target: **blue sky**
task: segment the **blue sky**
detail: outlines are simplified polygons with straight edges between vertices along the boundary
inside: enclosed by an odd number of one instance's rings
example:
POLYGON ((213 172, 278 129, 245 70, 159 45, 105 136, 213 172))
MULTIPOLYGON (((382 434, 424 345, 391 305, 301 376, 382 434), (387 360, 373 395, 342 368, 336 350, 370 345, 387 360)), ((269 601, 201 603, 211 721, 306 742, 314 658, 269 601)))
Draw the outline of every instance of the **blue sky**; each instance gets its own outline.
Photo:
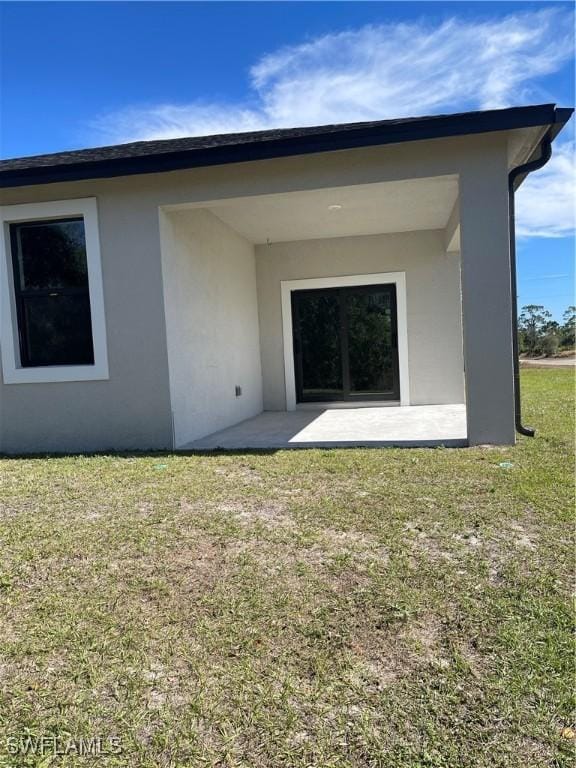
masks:
MULTIPOLYGON (((564 106, 574 106, 574 15, 572 3, 428 2, 169 3, 5 2, 0 4, 0 154, 8 157, 133 140, 281 126, 382 118, 555 101, 564 106)), ((519 303, 544 303, 557 318, 574 299, 574 245, 573 176, 574 122, 555 145, 555 156, 547 168, 531 177, 519 194, 519 303)))

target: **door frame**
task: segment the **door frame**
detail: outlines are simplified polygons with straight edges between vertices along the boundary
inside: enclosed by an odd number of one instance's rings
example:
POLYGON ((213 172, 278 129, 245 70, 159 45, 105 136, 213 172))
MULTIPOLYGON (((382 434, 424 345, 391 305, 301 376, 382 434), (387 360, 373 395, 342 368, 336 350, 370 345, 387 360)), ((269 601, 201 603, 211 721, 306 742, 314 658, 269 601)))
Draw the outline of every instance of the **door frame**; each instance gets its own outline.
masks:
POLYGON ((396 290, 399 380, 400 390, 400 405, 410 405, 406 288, 406 272, 379 273, 313 278, 281 281, 281 297, 286 404, 286 410, 291 411, 296 410, 296 383, 294 363, 293 325, 292 310, 292 291, 310 289, 333 288, 385 284, 395 284, 396 290))

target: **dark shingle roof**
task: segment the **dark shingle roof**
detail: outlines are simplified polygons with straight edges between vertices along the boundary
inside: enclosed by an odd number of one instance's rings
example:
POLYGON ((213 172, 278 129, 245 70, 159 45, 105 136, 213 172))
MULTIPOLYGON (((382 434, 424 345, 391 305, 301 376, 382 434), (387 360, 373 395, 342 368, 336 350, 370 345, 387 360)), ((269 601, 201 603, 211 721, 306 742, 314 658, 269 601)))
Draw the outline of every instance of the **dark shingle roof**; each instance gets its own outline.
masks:
POLYGON ((152 141, 144 141, 72 151, 10 159, 0 161, 0 187, 159 172, 195 167, 352 148, 518 128, 567 122, 573 110, 558 109, 552 104, 496 110, 310 127, 291 128, 152 141))
POLYGON ((43 167, 81 162, 88 162, 154 156, 170 153, 192 152, 196 150, 245 145, 291 138, 306 137, 378 126, 405 121, 379 121, 334 125, 327 125, 304 128, 275 129, 250 132, 218 134, 214 135, 134 142, 58 153, 10 159, 0 161, 0 171, 43 167))

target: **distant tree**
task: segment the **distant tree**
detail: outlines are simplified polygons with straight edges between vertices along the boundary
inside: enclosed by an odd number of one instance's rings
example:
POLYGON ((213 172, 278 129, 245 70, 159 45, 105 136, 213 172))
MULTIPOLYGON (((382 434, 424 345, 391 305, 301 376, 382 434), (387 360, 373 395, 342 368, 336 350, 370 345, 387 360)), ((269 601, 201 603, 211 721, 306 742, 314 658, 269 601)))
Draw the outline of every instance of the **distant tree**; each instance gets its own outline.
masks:
POLYGON ((570 349, 576 346, 576 306, 570 305, 563 314, 562 324, 559 331, 561 347, 570 349))
POLYGON ((540 354, 547 356, 553 356, 558 352, 560 344, 559 324, 554 321, 547 324, 539 341, 538 349, 540 354))
POLYGON ((526 305, 522 309, 519 319, 519 344, 521 352, 531 355, 547 354, 543 351, 543 340, 545 336, 549 336, 552 332, 551 323, 553 322, 551 313, 541 305, 526 305))

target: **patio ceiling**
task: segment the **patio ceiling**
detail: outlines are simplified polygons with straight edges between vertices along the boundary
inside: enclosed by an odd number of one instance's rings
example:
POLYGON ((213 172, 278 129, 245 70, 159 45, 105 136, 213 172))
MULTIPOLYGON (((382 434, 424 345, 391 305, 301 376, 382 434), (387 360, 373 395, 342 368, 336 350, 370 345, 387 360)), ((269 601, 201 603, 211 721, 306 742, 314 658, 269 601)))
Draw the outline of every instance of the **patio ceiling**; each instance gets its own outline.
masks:
POLYGON ((437 177, 285 193, 221 201, 204 206, 253 244, 311 239, 364 235, 445 228, 458 196, 457 176, 437 177))

